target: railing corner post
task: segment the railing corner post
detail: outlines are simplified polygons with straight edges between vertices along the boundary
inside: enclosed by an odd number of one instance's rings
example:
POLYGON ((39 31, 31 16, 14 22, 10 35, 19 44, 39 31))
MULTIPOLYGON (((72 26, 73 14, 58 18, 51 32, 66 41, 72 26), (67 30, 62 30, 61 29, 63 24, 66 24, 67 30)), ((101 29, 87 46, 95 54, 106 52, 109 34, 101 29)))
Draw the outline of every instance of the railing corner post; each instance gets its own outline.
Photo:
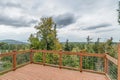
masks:
POLYGON ((79 55, 80 59, 80 72, 82 72, 82 55, 81 54, 79 55))
POLYGON ((17 55, 16 51, 13 51, 13 71, 17 70, 16 69, 17 62, 16 61, 16 53, 17 55))
POLYGON ((44 50, 43 55, 43 65, 45 66, 46 59, 46 55, 45 51, 47 50, 44 50))
POLYGON ((62 50, 60 50, 59 55, 59 67, 61 70, 62 66, 62 50))
POLYGON ((120 43, 118 43, 118 80, 120 80, 120 43))
POLYGON ((30 53, 30 63, 33 63, 33 50, 31 48, 30 53))
POLYGON ((107 54, 109 53, 105 53, 104 62, 104 72, 107 73, 108 73, 108 63, 107 54))

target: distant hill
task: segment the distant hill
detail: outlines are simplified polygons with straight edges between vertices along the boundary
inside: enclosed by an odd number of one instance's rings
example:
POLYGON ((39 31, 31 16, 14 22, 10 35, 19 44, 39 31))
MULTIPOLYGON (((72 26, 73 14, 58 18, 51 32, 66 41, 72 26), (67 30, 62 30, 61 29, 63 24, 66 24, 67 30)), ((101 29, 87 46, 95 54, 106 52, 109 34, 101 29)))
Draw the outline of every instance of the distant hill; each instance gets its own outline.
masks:
POLYGON ((5 39, 7 40, 0 40, 0 42, 2 42, 10 44, 27 44, 27 43, 15 40, 9 39, 5 39))

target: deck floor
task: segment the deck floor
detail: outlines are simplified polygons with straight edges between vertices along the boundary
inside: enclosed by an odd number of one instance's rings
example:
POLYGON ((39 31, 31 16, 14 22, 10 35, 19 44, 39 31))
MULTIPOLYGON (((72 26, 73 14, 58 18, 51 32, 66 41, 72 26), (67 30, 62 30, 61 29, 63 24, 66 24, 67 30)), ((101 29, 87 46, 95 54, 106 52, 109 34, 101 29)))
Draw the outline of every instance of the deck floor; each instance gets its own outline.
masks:
POLYGON ((71 70, 65 69, 61 69, 48 66, 39 65, 35 64, 31 64, 27 65, 16 70, 17 71, 12 71, 0 76, 0 80, 107 80, 106 76, 104 75, 97 74, 93 73, 86 72, 82 72, 71 70))

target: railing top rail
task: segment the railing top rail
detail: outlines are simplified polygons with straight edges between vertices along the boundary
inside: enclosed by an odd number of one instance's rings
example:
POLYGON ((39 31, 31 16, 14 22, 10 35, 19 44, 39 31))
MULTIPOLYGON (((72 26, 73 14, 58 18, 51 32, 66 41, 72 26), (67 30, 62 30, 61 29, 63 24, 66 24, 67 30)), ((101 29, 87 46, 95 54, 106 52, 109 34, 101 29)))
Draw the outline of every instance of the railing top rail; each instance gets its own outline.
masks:
POLYGON ((26 50, 22 51, 18 51, 17 53, 19 54, 31 52, 31 50, 26 50))
POLYGON ((30 50, 26 50, 22 51, 15 51, 3 53, 0 54, 0 57, 9 56, 10 56, 16 53, 16 54, 20 54, 30 52, 30 50))
POLYGON ((60 51, 50 50, 33 50, 33 52, 38 52, 49 53, 53 53, 58 54, 59 53, 71 55, 76 55, 87 56, 100 57, 105 57, 105 54, 93 53, 89 53, 77 52, 64 51, 60 51))
POLYGON ((105 54, 93 53, 88 53, 76 52, 62 51, 48 50, 26 50, 22 51, 15 51, 11 52, 5 53, 0 54, 0 57, 9 56, 14 54, 14 52, 16 52, 16 54, 20 54, 24 53, 31 52, 31 51, 35 53, 36 52, 50 53, 59 54, 59 53, 71 55, 77 55, 86 56, 99 57, 105 57, 106 55, 105 54))
POLYGON ((106 58, 112 62, 116 65, 118 65, 118 60, 114 58, 107 54, 106 53, 106 58))
POLYGON ((13 55, 13 52, 7 52, 9 53, 4 53, 0 54, 0 57, 8 56, 13 55))

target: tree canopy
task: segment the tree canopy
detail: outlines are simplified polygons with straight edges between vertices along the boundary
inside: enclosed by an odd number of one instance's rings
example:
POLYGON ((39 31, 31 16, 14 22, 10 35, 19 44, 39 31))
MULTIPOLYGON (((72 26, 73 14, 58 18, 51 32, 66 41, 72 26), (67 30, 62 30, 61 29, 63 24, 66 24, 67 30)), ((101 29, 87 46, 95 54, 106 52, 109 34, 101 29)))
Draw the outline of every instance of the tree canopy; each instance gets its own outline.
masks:
POLYGON ((57 50, 61 49, 61 44, 60 44, 58 39, 57 36, 56 25, 53 20, 52 17, 49 17, 45 18, 41 18, 39 23, 35 26, 36 31, 37 29, 36 36, 32 35, 30 36, 29 41, 31 44, 31 48, 41 49, 52 50, 57 50))

